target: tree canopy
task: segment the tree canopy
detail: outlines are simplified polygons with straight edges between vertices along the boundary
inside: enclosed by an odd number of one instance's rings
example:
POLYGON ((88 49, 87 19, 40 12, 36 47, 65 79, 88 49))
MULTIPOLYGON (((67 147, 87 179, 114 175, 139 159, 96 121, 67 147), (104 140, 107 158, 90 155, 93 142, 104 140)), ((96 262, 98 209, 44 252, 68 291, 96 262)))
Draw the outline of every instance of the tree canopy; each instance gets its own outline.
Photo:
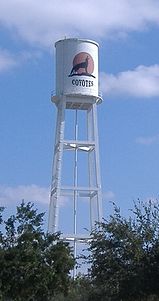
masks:
POLYGON ((120 300, 124 301, 129 300, 159 300, 159 207, 158 203, 153 203, 150 201, 146 204, 140 202, 134 207, 133 216, 127 219, 121 216, 120 209, 115 206, 115 210, 114 214, 110 216, 109 221, 105 220, 93 231, 89 249, 90 253, 89 261, 91 262, 90 276, 93 286, 93 290, 89 300, 106 301, 104 300, 115 301, 120 300))
POLYGON ((23 202, 17 208, 16 214, 3 221, 3 212, 4 208, 0 208, 0 226, 1 224, 0 236, 0 301, 65 301, 159 301, 159 203, 150 201, 145 203, 139 201, 134 207, 131 213, 131 217, 123 217, 119 208, 114 204, 114 212, 108 219, 97 225, 91 234, 91 238, 88 247, 89 255, 83 255, 84 261, 89 264, 88 275, 80 275, 75 279, 71 278, 69 272, 74 266, 74 260, 69 245, 60 239, 60 234, 50 235, 42 230, 44 213, 39 214, 32 204, 23 202))
POLYGON ((36 301, 52 300, 53 296, 61 292, 65 295, 68 291, 70 278, 69 273, 74 265, 74 260, 69 245, 60 239, 60 234, 53 235, 46 233, 42 230, 44 213, 38 213, 33 204, 23 202, 17 208, 16 214, 11 216, 4 222, 2 217, 4 208, 0 208, 0 222, 1 226, 0 237, 0 300, 9 300, 24 301, 38 300, 36 301))

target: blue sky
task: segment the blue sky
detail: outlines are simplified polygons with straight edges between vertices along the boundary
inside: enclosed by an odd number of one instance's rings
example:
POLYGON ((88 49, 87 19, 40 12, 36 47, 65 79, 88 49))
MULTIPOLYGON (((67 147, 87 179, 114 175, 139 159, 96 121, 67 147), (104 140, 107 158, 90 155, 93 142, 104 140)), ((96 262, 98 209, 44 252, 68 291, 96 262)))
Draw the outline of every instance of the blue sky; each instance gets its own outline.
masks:
POLYGON ((133 207, 133 201, 139 198, 143 200, 158 198, 159 142, 159 124, 158 120, 159 104, 159 0, 100 0, 96 1, 86 0, 57 0, 34 1, 28 0, 0 0, 0 101, 1 105, 0 116, 0 204, 6 206, 10 213, 14 212, 15 206, 23 199, 33 201, 40 210, 48 212, 49 194, 49 188, 51 181, 51 173, 56 115, 56 110, 50 100, 51 91, 55 89, 55 57, 54 44, 57 40, 67 37, 72 37, 92 39, 98 42, 100 46, 100 83, 103 96, 103 102, 98 108, 99 134, 102 183, 104 216, 110 212, 110 201, 115 201, 121 208, 122 212, 126 215, 127 210, 133 207))

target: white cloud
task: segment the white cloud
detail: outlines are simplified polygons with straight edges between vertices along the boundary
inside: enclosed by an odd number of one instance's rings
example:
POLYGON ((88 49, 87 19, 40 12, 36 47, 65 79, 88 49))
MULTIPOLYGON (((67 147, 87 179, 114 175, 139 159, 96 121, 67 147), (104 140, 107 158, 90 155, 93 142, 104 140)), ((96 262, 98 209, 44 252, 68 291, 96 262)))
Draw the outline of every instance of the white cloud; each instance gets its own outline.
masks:
POLYGON ((17 65, 17 61, 16 61, 15 57, 6 50, 2 49, 0 49, 0 72, 8 71, 10 69, 16 66, 17 65))
POLYGON ((30 52, 26 51, 23 51, 17 54, 16 55, 12 53, 5 49, 1 49, 0 47, 0 73, 2 73, 21 65, 30 60, 34 61, 35 60, 39 59, 39 58, 41 55, 42 54, 38 51, 34 51, 30 52))
POLYGON ((136 143, 144 145, 151 145, 159 142, 159 134, 156 135, 147 137, 139 137, 136 139, 136 143))
POLYGON ((37 202, 47 204, 49 203, 49 188, 47 187, 40 187, 36 185, 30 185, 26 186, 24 185, 20 185, 16 187, 2 186, 0 186, 0 204, 1 206, 5 206, 8 204, 12 204, 23 201, 21 200, 23 199, 26 201, 37 202))
POLYGON ((155 64, 157 65, 147 66, 142 66, 144 65, 139 66, 133 70, 130 70, 122 72, 116 75, 110 74, 101 73, 101 91, 106 94, 118 95, 120 94, 124 95, 129 95, 135 97, 143 97, 147 98, 152 97, 158 97, 159 95, 159 65, 155 64))
POLYGON ((15 32, 23 39, 30 43, 48 46, 52 42, 65 36, 78 36, 95 38, 96 37, 100 38, 102 37, 107 38, 116 35, 124 35, 131 31, 139 31, 144 30, 150 25, 159 25, 159 4, 158 0, 100 0, 96 1, 88 0, 44 0, 33 1, 31 0, 1 0, 0 19, 1 24, 11 30, 15 36, 15 32))
POLYGON ((110 191, 106 191, 108 192, 104 192, 103 195, 103 200, 106 201, 114 201, 115 200, 115 196, 114 192, 110 191))
MULTIPOLYGON (((50 187, 43 187, 33 184, 31 185, 21 185, 13 187, 11 186, 5 186, 1 185, 0 188, 0 206, 6 206, 10 204, 16 204, 20 203, 23 199, 27 202, 27 201, 39 203, 49 205, 50 199, 50 187)), ((65 206, 70 202, 70 198, 67 196, 61 196, 60 201, 60 206, 64 207, 65 206)))

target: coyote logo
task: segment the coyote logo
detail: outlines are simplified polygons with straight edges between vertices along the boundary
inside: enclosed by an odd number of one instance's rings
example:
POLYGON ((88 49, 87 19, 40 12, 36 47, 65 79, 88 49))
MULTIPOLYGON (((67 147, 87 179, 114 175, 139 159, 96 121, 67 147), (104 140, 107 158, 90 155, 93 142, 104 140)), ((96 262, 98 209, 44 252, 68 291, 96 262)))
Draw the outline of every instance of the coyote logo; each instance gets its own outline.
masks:
POLYGON ((69 77, 76 76, 88 76, 93 77, 95 78, 94 74, 93 76, 92 74, 94 70, 94 63, 93 59, 90 54, 89 54, 85 52, 80 52, 74 57, 73 62, 73 66, 69 75, 68 75, 69 77))
POLYGON ((89 57, 87 56, 85 60, 85 61, 82 62, 77 64, 74 66, 73 67, 71 71, 70 75, 76 74, 77 73, 79 69, 84 69, 86 74, 88 73, 87 70, 89 57))

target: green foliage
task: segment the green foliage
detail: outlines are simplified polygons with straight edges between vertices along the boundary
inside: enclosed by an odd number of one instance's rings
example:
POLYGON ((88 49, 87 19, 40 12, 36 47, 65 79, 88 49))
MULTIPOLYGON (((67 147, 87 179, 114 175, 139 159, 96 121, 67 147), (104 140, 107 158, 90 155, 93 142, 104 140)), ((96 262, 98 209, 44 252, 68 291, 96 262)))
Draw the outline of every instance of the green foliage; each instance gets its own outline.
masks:
POLYGON ((114 207, 115 211, 108 221, 103 221, 92 233, 92 238, 89 249, 91 253, 89 260, 91 264, 90 277, 92 281, 93 289, 89 300, 109 301, 148 300, 159 300, 159 216, 159 204, 154 204, 150 201, 147 205, 140 202, 135 207, 133 212, 134 214, 133 218, 126 219, 121 216, 120 211, 117 207, 114 207))
POLYGON ((91 293, 92 286, 90 280, 85 276, 79 276, 74 280, 72 279, 69 291, 67 296, 65 296, 62 294, 59 295, 55 297, 56 298, 51 301, 88 301, 88 299, 91 293))
POLYGON ((0 216, 1 225, 4 222, 5 230, 5 234, 1 232, 0 255, 0 292, 1 300, 29 301, 34 300, 38 301, 49 300, 58 293, 61 292, 65 295, 69 288, 70 279, 69 272, 74 266, 74 261, 70 251, 69 245, 61 240, 59 234, 53 235, 45 234, 42 229, 44 213, 38 214, 31 203, 24 204, 24 200, 21 205, 17 209, 16 215, 10 216, 6 221, 2 222, 2 216, 0 216))
POLYGON ((159 206, 157 202, 155 204, 150 201, 146 204, 139 202, 134 207, 131 218, 126 218, 122 217, 119 209, 114 204, 114 214, 110 216, 108 220, 103 220, 92 233, 89 245, 89 256, 84 258, 91 266, 87 276, 80 276, 73 280, 69 275, 69 271, 74 267, 74 260, 69 245, 60 239, 60 234, 50 235, 42 230, 44 213, 38 214, 31 203, 22 203, 17 209, 16 214, 11 216, 5 221, 3 221, 3 212, 4 208, 0 208, 0 224, 4 231, 0 230, 0 301, 91 301, 159 301, 159 206))

